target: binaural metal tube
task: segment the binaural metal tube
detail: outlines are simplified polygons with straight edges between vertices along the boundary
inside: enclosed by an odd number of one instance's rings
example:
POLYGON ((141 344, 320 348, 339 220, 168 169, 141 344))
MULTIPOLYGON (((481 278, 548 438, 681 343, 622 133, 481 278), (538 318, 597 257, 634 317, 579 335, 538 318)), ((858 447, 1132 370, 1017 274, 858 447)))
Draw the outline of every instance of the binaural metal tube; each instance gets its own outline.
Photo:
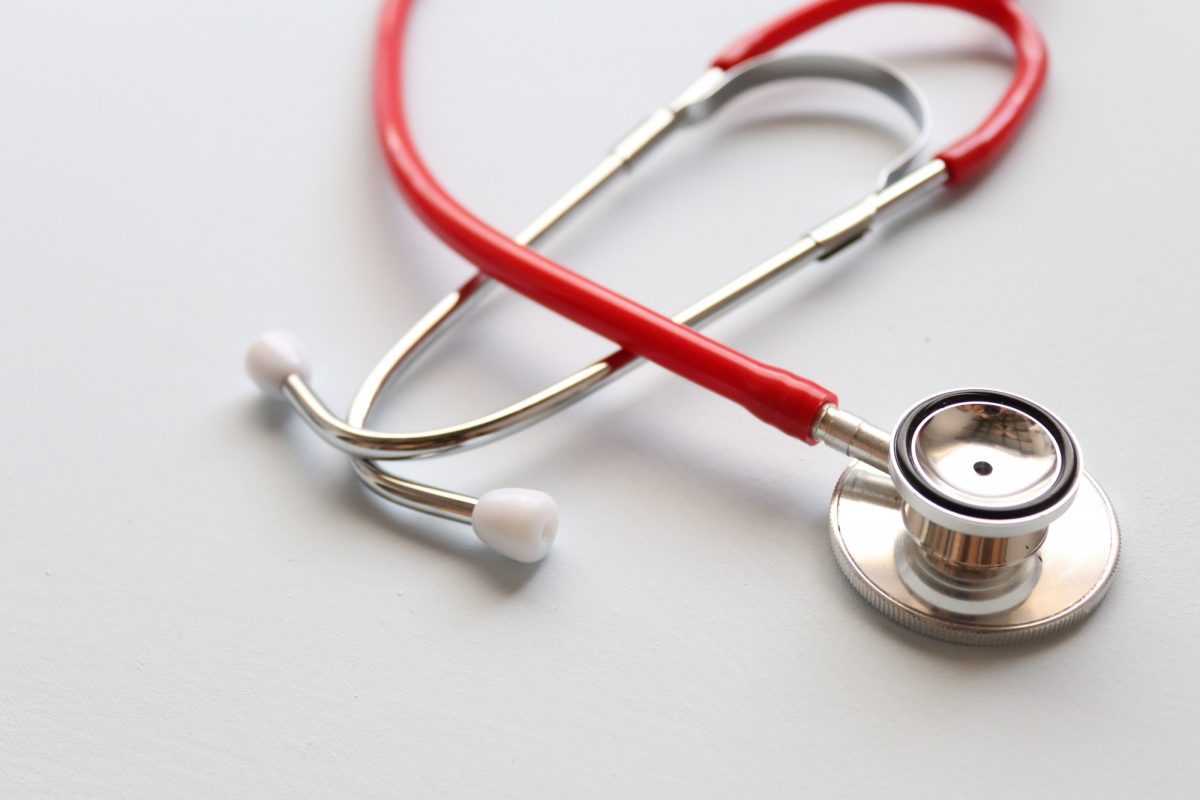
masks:
MULTIPOLYGON (((285 396, 322 439, 350 455, 362 458, 407 459, 426 457, 478 445, 523 428, 577 400, 626 369, 641 363, 639 357, 620 349, 535 394, 481 418, 442 428, 410 433, 377 432, 364 427, 384 386, 437 338, 464 309, 475 301, 488 279, 477 277, 439 302, 381 360, 362 385, 344 422, 328 408, 301 375, 292 375, 284 386, 285 396)), ((713 319, 800 266, 825 254, 827 248, 841 249, 836 236, 826 247, 808 234, 672 317, 678 323, 699 326, 713 319)), ((918 197, 943 174, 936 162, 899 181, 891 190, 893 198, 918 197)), ((828 435, 820 419, 813 436, 828 435)), ((898 199, 891 200, 889 211, 901 207, 898 199)), ((837 414, 847 414, 829 405, 837 414)), ((829 229, 829 222, 817 227, 829 229)))
MULTIPOLYGON (((408 435, 402 446, 386 450, 389 458, 415 458, 475 446, 515 432, 569 406, 642 361, 627 351, 619 350, 536 394, 489 415, 436 431, 408 435)), ((347 436, 353 441, 355 429, 362 430, 387 384, 448 325, 479 290, 471 284, 450 295, 422 319, 374 368, 356 394, 344 427, 322 406, 303 404, 298 407, 302 415, 325 440, 345 449, 347 436)), ((672 317, 682 324, 701 325, 821 253, 821 246, 809 235, 672 317)), ((450 519, 469 523, 474 498, 400 478, 380 468, 375 462, 361 456, 351 459, 357 477, 374 493, 405 506, 450 519)), ((888 188, 887 211, 900 210, 905 199, 921 198, 946 179, 943 164, 933 161, 888 188)), ((868 433, 879 430, 863 423, 858 428, 859 438, 842 451, 887 472, 887 445, 868 433)), ((838 441, 833 428, 827 435, 821 417, 813 435, 831 445, 838 441)), ((381 440, 356 443, 368 447, 386 445, 389 434, 380 434, 381 440)), ((835 415, 827 410, 829 419, 846 420, 845 411, 835 415)), ((479 276, 478 283, 488 280, 479 276)))
MULTIPOLYGON (((470 524, 476 498, 401 478, 382 469, 367 457, 381 452, 354 436, 364 431, 376 403, 389 383, 485 295, 493 280, 479 272, 458 289, 444 297, 395 344, 367 376, 353 399, 345 425, 339 421, 300 378, 298 388, 290 378, 285 386, 285 396, 322 438, 343 450, 353 446, 351 463, 357 477, 368 489, 387 500, 443 518, 470 524)), ((495 437, 511 434, 578 400, 632 360, 620 350, 533 395, 493 413, 450 428, 393 437, 390 444, 401 448, 388 453, 406 452, 412 457, 430 456, 471 445, 479 445, 495 437)), ((607 157, 513 238, 523 246, 536 243, 672 129, 679 116, 673 108, 665 117, 657 112, 615 146, 607 157)), ((684 96, 704 94, 710 84, 724 72, 711 69, 685 91, 684 96)), ((387 435, 371 438, 373 444, 388 446, 387 435)))
MULTIPOLYGON (((673 317, 678 323, 697 326, 712 319, 804 263, 830 254, 862 235, 875 219, 889 214, 946 182, 945 164, 937 160, 915 169, 911 167, 927 140, 929 114, 917 90, 891 70, 865 61, 831 56, 793 56, 749 66, 729 77, 720 69, 709 69, 668 107, 654 113, 615 146, 608 156, 514 238, 527 246, 538 241, 682 122, 695 122, 708 116, 742 90, 790 74, 841 78, 872 86, 898 102, 918 122, 919 134, 904 154, 884 170, 878 191, 673 317), (757 78, 755 69, 769 73, 757 78)), ((620 349, 537 393, 490 414, 454 426, 412 433, 382 433, 365 428, 379 398, 388 385, 467 310, 484 296, 492 281, 481 273, 441 300, 398 341, 370 372, 354 398, 345 422, 330 411, 302 377, 294 374, 285 383, 284 396, 323 440, 350 454, 356 474, 370 490, 390 500, 434 515, 469 522, 475 498, 406 480, 385 471, 369 459, 407 459, 425 457, 478 445, 524 428, 570 405, 642 361, 634 354, 620 349)))

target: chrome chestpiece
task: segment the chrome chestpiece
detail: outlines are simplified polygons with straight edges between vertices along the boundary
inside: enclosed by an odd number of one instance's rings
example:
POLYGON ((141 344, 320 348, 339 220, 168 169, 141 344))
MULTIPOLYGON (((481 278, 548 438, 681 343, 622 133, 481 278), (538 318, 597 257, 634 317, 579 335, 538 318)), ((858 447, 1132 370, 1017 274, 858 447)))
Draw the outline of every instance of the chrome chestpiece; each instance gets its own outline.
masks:
MULTIPOLYGON (((831 541, 839 564, 854 587, 872 604, 894 620, 927 635, 961 643, 1002 644, 1025 641, 1057 631, 1085 617, 1100 601, 1109 587, 1118 559, 1119 531, 1116 519, 1100 487, 1083 471, 1078 445, 1069 430, 1051 413, 1024 398, 989 390, 956 390, 923 400, 903 416, 890 440, 861 423, 853 430, 859 453, 844 444, 839 448, 863 459, 847 468, 834 491, 831 509, 831 541)), ((816 437, 833 444, 848 437, 819 422, 816 437)))

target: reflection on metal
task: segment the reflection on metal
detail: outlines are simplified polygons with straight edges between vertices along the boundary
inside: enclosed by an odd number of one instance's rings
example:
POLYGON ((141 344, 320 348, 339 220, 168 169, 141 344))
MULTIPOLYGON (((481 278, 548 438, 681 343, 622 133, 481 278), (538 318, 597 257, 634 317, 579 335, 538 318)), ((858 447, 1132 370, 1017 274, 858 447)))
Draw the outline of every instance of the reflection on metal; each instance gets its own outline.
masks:
POLYGON ((858 461, 845 470, 835 489, 831 506, 831 542, 838 564, 857 591, 891 619, 925 635, 959 643, 993 645, 1027 642, 1056 632, 1082 620, 1099 604, 1110 586, 1120 552, 1118 522, 1101 488, 1084 472, 1072 504, 1045 530, 1043 542, 1027 556, 975 557, 980 564, 999 561, 999 567, 970 564, 973 558, 940 559, 923 545, 905 524, 904 503, 888 476, 858 461))

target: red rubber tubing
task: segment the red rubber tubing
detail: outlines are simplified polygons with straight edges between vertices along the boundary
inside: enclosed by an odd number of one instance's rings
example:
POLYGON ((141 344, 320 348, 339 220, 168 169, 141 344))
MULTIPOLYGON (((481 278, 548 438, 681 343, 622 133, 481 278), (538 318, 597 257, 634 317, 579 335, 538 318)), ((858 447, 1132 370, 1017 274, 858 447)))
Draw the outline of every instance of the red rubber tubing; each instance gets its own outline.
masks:
POLYGON ((441 187, 421 158, 412 140, 404 107, 404 38, 413 0, 388 0, 385 6, 378 43, 375 79, 375 97, 378 132, 392 172, 410 205, 427 226, 478 269, 545 306, 633 352, 743 406, 768 423, 795 437, 814 443, 811 432, 817 414, 825 404, 838 402, 834 394, 812 382, 779 368, 762 363, 714 341, 580 275, 519 244, 475 217, 441 187))
POLYGON ((938 156, 946 164, 949 183, 956 183, 974 176, 993 162, 1016 135, 1035 102, 1044 82, 1048 64, 1048 55, 1042 36, 1029 16, 1012 0, 816 0, 747 34, 735 42, 713 61, 713 66, 726 69, 768 52, 800 35, 829 21, 865 7, 888 3, 897 4, 943 6, 972 14, 994 24, 1006 34, 1014 46, 1016 60, 1012 81, 998 104, 980 126, 942 151, 938 156))
MULTIPOLYGON (((379 29, 375 69, 375 104, 378 133, 393 177, 413 210, 434 233, 485 274, 630 351, 739 404, 764 421, 813 445, 812 426, 824 405, 838 403, 835 395, 812 381, 746 356, 596 283, 519 244, 473 215, 442 187, 425 164, 413 141, 405 108, 405 40, 414 0, 386 0, 379 29)), ((755 56, 834 16, 881 0, 822 0, 746 37, 721 57, 734 63, 755 56), (818 9, 816 16, 805 16, 807 9, 818 9)), ((937 4, 964 8, 992 20, 1015 19, 1033 27, 1008 1, 928 0, 937 4)), ((997 124, 1015 129, 1024 115, 1021 104, 1032 103, 1036 87, 1015 105, 1012 117, 997 124)), ((979 143, 959 155, 959 166, 970 169, 980 158, 979 143)), ((964 142, 989 130, 988 123, 964 142)), ((1006 131, 992 132, 993 142, 1006 131)), ((1021 40, 1041 43, 1035 31, 1032 39, 1021 40)))

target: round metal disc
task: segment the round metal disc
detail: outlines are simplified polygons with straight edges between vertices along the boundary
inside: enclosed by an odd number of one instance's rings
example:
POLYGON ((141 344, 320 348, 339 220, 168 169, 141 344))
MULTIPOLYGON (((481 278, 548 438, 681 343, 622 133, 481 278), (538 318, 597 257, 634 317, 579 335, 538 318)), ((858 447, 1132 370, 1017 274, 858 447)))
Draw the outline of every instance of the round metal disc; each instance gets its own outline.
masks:
POLYGON ((1002 645, 1030 641, 1059 631, 1083 619, 1098 605, 1110 586, 1119 555, 1119 530, 1117 520, 1102 490, 1085 472, 1071 508, 1052 524, 1036 558, 1040 559, 1040 575, 1027 598, 1013 609, 991 614, 984 603, 978 616, 937 606, 911 591, 902 578, 898 557, 910 540, 899 509, 902 501, 888 476, 858 461, 845 470, 834 491, 831 506, 831 542, 837 562, 852 585, 875 607, 896 622, 928 636, 964 644, 1002 645))
POLYGON ((1044 529, 1069 508, 1080 479, 1078 448, 1067 427, 1049 411, 1025 398, 991 389, 959 389, 935 395, 913 406, 896 427, 892 450, 892 474, 899 494, 918 514, 949 530, 992 538, 1023 536, 1044 529))

